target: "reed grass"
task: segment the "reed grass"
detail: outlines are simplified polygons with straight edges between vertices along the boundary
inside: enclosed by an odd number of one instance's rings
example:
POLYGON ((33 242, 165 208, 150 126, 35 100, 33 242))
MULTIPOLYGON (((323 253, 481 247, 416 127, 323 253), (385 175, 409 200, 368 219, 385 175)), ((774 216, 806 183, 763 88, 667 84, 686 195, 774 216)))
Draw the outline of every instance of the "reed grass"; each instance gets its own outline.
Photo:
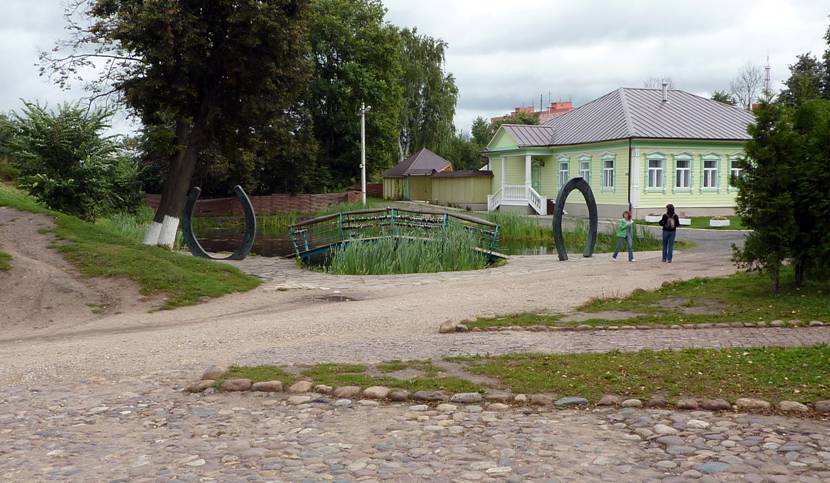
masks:
POLYGON ((478 243, 475 235, 461 228, 450 227, 448 230, 430 240, 414 238, 385 238, 368 242, 354 242, 333 250, 327 269, 330 273, 341 275, 371 275, 417 273, 427 273, 481 269, 486 267, 488 262, 486 255, 473 249, 478 243))

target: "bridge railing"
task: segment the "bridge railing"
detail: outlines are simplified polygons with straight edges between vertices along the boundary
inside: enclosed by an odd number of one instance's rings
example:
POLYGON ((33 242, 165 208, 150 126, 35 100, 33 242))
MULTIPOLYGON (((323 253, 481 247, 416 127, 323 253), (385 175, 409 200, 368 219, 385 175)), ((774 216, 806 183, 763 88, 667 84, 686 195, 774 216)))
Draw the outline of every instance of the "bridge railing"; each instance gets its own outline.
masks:
POLYGON ((499 225, 467 215, 447 212, 389 208, 348 211, 322 216, 299 222, 289 227, 289 235, 294 249, 295 255, 299 257, 308 252, 351 240, 370 240, 389 237, 425 239, 433 239, 450 229, 463 229, 473 234, 478 249, 491 252, 496 248, 499 232, 499 225))

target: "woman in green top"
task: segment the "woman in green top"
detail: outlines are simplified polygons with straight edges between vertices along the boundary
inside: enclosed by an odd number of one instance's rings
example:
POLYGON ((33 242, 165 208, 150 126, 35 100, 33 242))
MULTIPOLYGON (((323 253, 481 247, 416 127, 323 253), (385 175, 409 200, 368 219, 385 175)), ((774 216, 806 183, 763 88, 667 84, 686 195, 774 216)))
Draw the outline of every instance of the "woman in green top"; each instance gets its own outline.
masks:
POLYGON ((629 261, 632 262, 636 261, 634 257, 633 248, 633 230, 634 222, 629 211, 625 211, 623 214, 623 218, 618 221, 617 225, 616 236, 618 240, 612 259, 616 262, 618 254, 622 248, 624 242, 627 243, 629 257, 629 261))

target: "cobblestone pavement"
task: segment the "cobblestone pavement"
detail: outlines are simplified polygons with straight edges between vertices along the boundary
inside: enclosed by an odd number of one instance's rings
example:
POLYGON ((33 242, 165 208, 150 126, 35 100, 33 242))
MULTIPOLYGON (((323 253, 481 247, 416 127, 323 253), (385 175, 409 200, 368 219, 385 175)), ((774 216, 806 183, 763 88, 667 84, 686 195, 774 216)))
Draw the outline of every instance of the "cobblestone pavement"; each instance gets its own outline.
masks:
POLYGON ((6 387, 0 399, 0 481, 19 481, 387 481, 738 481, 817 482, 830 480, 830 422, 792 419, 782 417, 634 409, 576 410, 450 406, 364 405, 358 402, 325 400, 294 406, 276 397, 251 394, 189 395, 173 389, 175 382, 148 377, 111 383, 92 379, 80 385, 57 385, 35 392, 20 386, 6 387))

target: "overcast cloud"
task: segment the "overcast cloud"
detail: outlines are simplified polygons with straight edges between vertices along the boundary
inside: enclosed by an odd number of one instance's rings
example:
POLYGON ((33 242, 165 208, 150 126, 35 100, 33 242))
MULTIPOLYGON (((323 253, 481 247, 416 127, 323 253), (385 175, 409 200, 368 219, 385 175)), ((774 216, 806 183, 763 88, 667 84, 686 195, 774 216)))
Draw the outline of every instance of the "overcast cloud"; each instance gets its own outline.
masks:
MULTIPOLYGON (((775 88, 780 85, 796 55, 808 51, 820 54, 825 48, 823 36, 827 28, 830 5, 827 0, 776 1, 768 0, 623 1, 489 0, 385 0, 389 21, 400 26, 416 26, 422 32, 449 42, 447 69, 455 75, 461 93, 455 123, 466 130, 476 115, 495 116, 532 102, 538 107, 540 94, 546 99, 571 99, 578 105, 622 86, 641 87, 645 78, 669 76, 677 88, 704 95, 726 87, 739 68, 748 62, 763 65, 769 54, 775 88)), ((19 108, 21 98, 53 103, 82 96, 80 85, 70 92, 62 92, 38 76, 35 64, 40 50, 49 48, 63 33, 62 0, 0 0, 0 112, 19 108)))

